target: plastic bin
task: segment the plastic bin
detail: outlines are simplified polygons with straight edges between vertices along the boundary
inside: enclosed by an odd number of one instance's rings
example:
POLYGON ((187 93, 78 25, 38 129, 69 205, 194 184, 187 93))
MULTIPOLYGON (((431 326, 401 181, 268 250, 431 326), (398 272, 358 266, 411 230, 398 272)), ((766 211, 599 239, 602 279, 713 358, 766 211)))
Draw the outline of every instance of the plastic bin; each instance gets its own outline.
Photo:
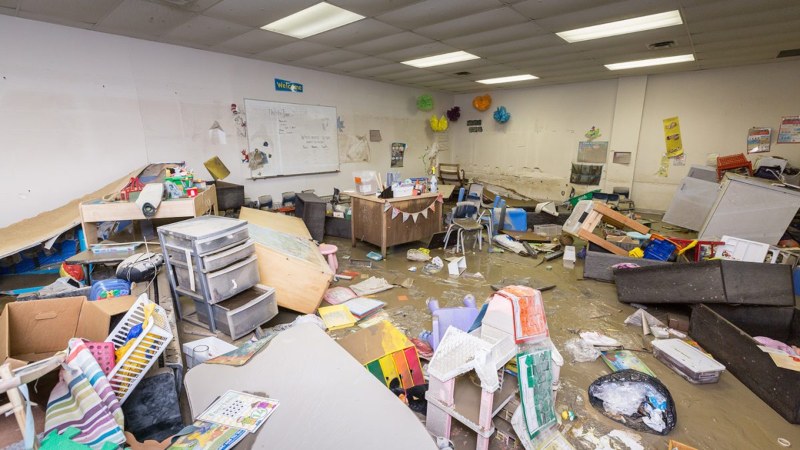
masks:
POLYGON ((557 224, 547 224, 543 225, 534 225, 534 233, 550 238, 559 237, 562 233, 562 226, 557 224))
MULTIPOLYGON (((201 271, 206 272, 215 271, 247 258, 255 252, 254 242, 251 238, 243 243, 235 245, 229 248, 207 255, 201 257, 202 264, 201 271)), ((169 258, 174 262, 183 264, 185 267, 187 264, 187 258, 191 260, 192 256, 191 252, 187 250, 182 251, 174 248, 169 248, 168 251, 169 258)))
MULTIPOLYGON (((277 314, 278 310, 275 294, 275 289, 264 285, 257 285, 223 302, 211 306, 217 328, 235 340, 240 338, 255 330, 256 328, 272 319, 277 314)), ((200 300, 194 300, 198 319, 207 325, 209 321, 206 305, 200 300)))
POLYGON ((677 247, 675 244, 665 239, 652 239, 644 251, 644 258, 662 261, 667 261, 677 247))
POLYGON ((201 276, 205 276, 208 282, 209 294, 208 302, 212 304, 220 302, 229 298, 259 283, 259 276, 256 256, 254 255, 246 259, 220 270, 203 274, 193 269, 194 286, 192 286, 188 267, 183 266, 176 262, 173 264, 178 286, 176 290, 186 295, 196 298, 202 298, 201 276))
POLYGON ((200 256, 216 252, 244 241, 249 237, 246 221, 216 216, 202 216, 159 227, 159 231, 163 236, 166 245, 196 251, 200 256))
POLYGON ((154 308, 151 318, 125 354, 120 358, 108 376, 110 384, 120 402, 123 403, 153 365, 173 338, 165 310, 149 300, 146 294, 142 294, 111 333, 105 341, 113 343, 116 350, 126 344, 129 331, 135 326, 144 322, 145 315, 144 310, 146 304, 153 304, 154 308))
POLYGON ((679 339, 657 339, 652 342, 654 357, 659 360, 688 381, 694 384, 705 384, 718 382, 720 375, 725 370, 725 366, 716 361, 698 349, 679 339))

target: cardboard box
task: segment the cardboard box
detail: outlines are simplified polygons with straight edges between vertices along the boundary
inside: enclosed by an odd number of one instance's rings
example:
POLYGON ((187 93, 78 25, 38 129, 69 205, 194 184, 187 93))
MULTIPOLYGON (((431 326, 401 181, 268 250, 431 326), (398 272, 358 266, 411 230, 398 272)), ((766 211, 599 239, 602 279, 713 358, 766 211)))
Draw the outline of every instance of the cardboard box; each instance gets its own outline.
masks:
POLYGON ((72 297, 21 302, 13 302, 6 305, 0 317, 0 363, 11 359, 20 362, 33 362, 49 357, 59 351, 66 349, 69 339, 76 337, 84 338, 93 341, 105 341, 114 323, 115 316, 121 317, 131 308, 136 300, 134 295, 95 301, 88 301, 86 297, 72 297))

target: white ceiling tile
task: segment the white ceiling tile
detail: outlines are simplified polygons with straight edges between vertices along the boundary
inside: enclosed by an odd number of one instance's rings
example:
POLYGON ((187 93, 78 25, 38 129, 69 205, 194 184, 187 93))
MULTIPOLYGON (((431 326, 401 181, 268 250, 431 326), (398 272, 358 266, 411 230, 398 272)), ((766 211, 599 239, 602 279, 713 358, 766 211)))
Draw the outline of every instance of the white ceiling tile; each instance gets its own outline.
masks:
POLYGON ((172 29, 192 18, 193 14, 189 12, 142 0, 124 0, 122 4, 115 9, 94 28, 99 31, 109 32, 150 39, 158 38, 172 29))
POLYGON ((391 64, 391 61, 373 57, 365 57, 361 58, 335 64, 328 66, 327 68, 335 70, 339 70, 346 73, 362 70, 384 65, 391 64))
POLYGON ((544 34, 524 39, 514 40, 492 45, 470 48, 467 51, 482 57, 491 58, 499 55, 536 49, 556 47, 561 48, 565 51, 572 51, 566 43, 558 37, 551 34, 544 34))
POLYGON ((312 42, 302 41, 297 41, 287 45, 279 47, 257 54, 256 57, 260 59, 270 60, 272 59, 282 61, 292 61, 335 50, 331 47, 312 42))
POLYGON ((252 30, 252 28, 236 24, 223 20, 205 16, 195 16, 195 17, 173 29, 163 36, 164 40, 172 43, 176 43, 192 45, 212 46, 248 32, 252 30))
POLYGON ((772 10, 762 11, 738 15, 732 15, 721 17, 716 17, 694 23, 689 23, 688 28, 693 33, 698 33, 721 30, 740 29, 745 29, 754 26, 769 24, 774 24, 779 25, 788 21, 796 19, 800 19, 800 2, 796 2, 795 6, 783 8, 778 11, 772 10))
POLYGON ((503 7, 470 15, 447 21, 443 21, 432 25, 418 28, 414 30, 418 34, 438 40, 443 40, 474 32, 479 32, 498 29, 505 27, 519 24, 529 22, 529 20, 507 7, 503 7))
POLYGON ((779 9, 789 6, 786 0, 761 0, 757 1, 749 0, 715 0, 705 2, 690 6, 684 5, 682 12, 683 17, 690 23, 697 21, 737 15, 747 15, 751 13, 779 9))
POLYGON ((546 47, 532 50, 528 50, 512 53, 494 55, 489 58, 490 60, 509 64, 517 62, 521 62, 539 59, 547 57, 558 57, 560 56, 574 54, 572 51, 558 47, 546 47))
POLYGON ((213 48, 223 51, 232 51, 245 54, 257 54, 265 51, 283 46, 298 41, 297 39, 288 36, 259 29, 256 29, 245 33, 223 42, 213 48))
POLYGON ((96 24, 69 19, 58 16, 48 15, 37 13, 19 11, 19 12, 13 9, 9 9, 3 8, 10 12, 9 15, 11 15, 26 19, 35 20, 84 29, 92 29, 96 24))
POLYGON ((364 55, 339 49, 335 49, 326 52, 294 60, 295 63, 314 67, 328 67, 339 63, 361 59, 364 55))
POLYGON ((541 28, 532 21, 526 22, 481 32, 469 33, 443 40, 444 43, 462 49, 481 47, 490 45, 528 38, 545 33, 541 28))
POLYGON ((513 8, 531 19, 539 19, 571 13, 585 9, 601 6, 615 2, 616 0, 524 0, 513 5, 513 8))
POLYGON ((175 7, 193 12, 201 12, 209 8, 222 1, 223 0, 150 0, 152 1, 166 5, 175 7))
POLYGON ((424 0, 326 0, 332 4, 367 17, 372 17, 390 12, 414 4, 419 3, 424 0))
POLYGON ((304 40, 316 42, 335 47, 345 47, 371 41, 384 36, 395 35, 404 31, 373 19, 364 19, 359 21, 316 35, 307 38, 304 40))
POLYGON ((358 76, 372 77, 376 77, 400 72, 406 72, 410 70, 408 66, 402 64, 396 63, 392 63, 384 65, 370 67, 364 69, 353 71, 352 74, 358 76))
POLYGON ((70 21, 95 24, 119 5, 120 0, 61 0, 57 1, 47 0, 23 0, 20 5, 20 12, 30 13, 41 16, 53 16, 70 21))
POLYGON ((692 39, 695 44, 711 44, 730 45, 731 40, 744 39, 775 40, 780 42, 783 38, 784 34, 793 32, 800 31, 800 19, 788 20, 780 23, 758 24, 743 28, 741 27, 696 33, 692 33, 692 39))
POLYGON ((279 19, 295 13, 319 2, 319 0, 224 0, 205 11, 203 14, 210 16, 253 27, 260 27, 279 19))
POLYGON ((435 42, 432 40, 411 32, 404 32, 397 34, 371 40, 345 47, 346 49, 370 55, 377 55, 435 42))
POLYGON ((395 11, 377 16, 379 20, 404 29, 411 30, 421 27, 487 10, 494 9, 503 5, 497 0, 427 0, 395 11))

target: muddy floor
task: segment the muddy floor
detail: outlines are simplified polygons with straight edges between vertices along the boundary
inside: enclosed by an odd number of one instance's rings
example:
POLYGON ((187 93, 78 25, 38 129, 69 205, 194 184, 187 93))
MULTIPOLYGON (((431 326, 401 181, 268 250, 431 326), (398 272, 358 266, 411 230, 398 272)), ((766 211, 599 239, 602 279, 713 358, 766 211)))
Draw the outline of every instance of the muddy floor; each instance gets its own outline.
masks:
MULTIPOLYGON (((719 383, 706 385, 690 384, 652 356, 649 343, 652 337, 643 338, 641 327, 625 326, 622 321, 636 309, 617 301, 615 285, 582 278, 582 262, 571 270, 565 269, 560 259, 540 264, 540 260, 509 253, 489 253, 486 249, 467 252, 467 274, 480 273, 483 278, 449 277, 446 269, 434 275, 422 272, 423 263, 407 261, 406 250, 420 246, 411 244, 392 248, 384 261, 372 262, 371 268, 354 265, 349 260, 364 260, 366 253, 376 248, 360 242, 354 249, 349 240, 333 238, 325 241, 337 245, 340 269, 359 272, 359 276, 350 281, 342 280, 336 284, 346 286, 372 276, 381 277, 399 286, 373 296, 387 303, 385 310, 389 320, 413 338, 431 326, 431 316, 426 306, 427 298, 437 298, 441 307, 461 306, 464 296, 471 294, 482 304, 492 292, 491 285, 521 279, 536 287, 555 284, 556 288, 543 293, 551 338, 566 360, 561 372, 556 402, 557 416, 564 410, 573 410, 576 420, 559 423, 559 429, 576 449, 618 449, 639 448, 609 434, 615 430, 624 430, 629 439, 646 449, 667 449, 670 439, 701 449, 780 449, 779 438, 785 439, 795 448, 800 447, 800 425, 789 424, 731 374, 723 373, 719 383), (593 362, 573 362, 563 343, 581 331, 598 331, 619 340, 626 349, 633 350, 667 387, 676 403, 678 419, 676 427, 667 437, 635 432, 603 416, 588 403, 587 387, 597 378, 612 371, 599 359, 593 362)), ((454 422, 452 438, 458 450, 475 448, 475 434, 454 422)), ((492 438, 490 449, 522 448, 519 444, 492 438)), ((295 315, 284 311, 266 326, 291 321, 295 315)), ((648 311, 663 319, 667 312, 687 312, 649 307, 648 311)), ((355 327, 330 333, 335 339, 360 329, 355 327)), ((510 426, 495 418, 498 430, 506 430, 513 436, 510 426)), ((431 251, 431 256, 450 257, 440 249, 431 251)), ((184 336, 184 340, 195 340, 198 336, 184 336)), ((184 333, 193 327, 184 325, 184 333)))

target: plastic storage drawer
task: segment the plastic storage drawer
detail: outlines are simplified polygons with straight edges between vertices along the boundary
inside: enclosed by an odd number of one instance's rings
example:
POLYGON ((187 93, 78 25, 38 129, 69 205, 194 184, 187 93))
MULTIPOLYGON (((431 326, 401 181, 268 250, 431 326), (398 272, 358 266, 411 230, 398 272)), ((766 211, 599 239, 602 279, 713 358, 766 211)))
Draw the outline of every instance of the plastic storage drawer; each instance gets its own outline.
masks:
POLYGON ((725 370, 725 366, 716 361, 698 349, 679 339, 668 339, 660 340, 653 340, 653 353, 656 358, 691 383, 698 384, 717 383, 721 374, 725 370))
POLYGON ((534 225, 534 233, 550 238, 559 237, 562 233, 562 226, 555 224, 547 224, 543 225, 534 225))
POLYGON ((207 301, 212 304, 220 302, 229 298, 259 283, 259 276, 256 256, 254 255, 247 259, 220 270, 203 274, 193 269, 194 283, 194 289, 192 289, 188 267, 173 263, 175 273, 178 285, 177 291, 195 298, 202 298, 201 276, 206 277, 209 289, 207 301))
MULTIPOLYGON (((272 319, 278 312, 278 308, 275 295, 275 289, 262 285, 257 285, 221 303, 211 305, 217 328, 235 340, 240 338, 255 330, 256 328, 272 319)), ((195 306, 199 320, 205 324, 209 322, 207 309, 201 300, 195 300, 195 306)))
MULTIPOLYGON (((255 252, 254 242, 251 238, 243 243, 221 251, 207 255, 201 257, 202 265, 201 269, 205 272, 215 271, 247 258, 255 252)), ((173 248, 168 248, 167 254, 172 261, 183 265, 187 265, 187 257, 193 261, 191 252, 187 250, 183 251, 173 248)))
POLYGON ((216 252, 247 240, 249 235, 246 221, 216 216, 203 216, 159 227, 158 230, 163 237, 165 245, 195 251, 200 255, 205 255, 216 252))

